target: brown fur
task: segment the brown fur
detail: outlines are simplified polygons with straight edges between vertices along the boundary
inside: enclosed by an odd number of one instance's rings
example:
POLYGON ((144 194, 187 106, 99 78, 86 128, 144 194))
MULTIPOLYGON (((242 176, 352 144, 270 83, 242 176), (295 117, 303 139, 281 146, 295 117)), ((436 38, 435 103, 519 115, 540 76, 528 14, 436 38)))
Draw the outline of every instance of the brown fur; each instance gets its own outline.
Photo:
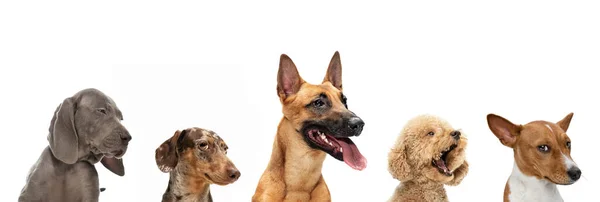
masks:
POLYGON ((437 117, 429 115, 421 115, 410 120, 405 126, 388 156, 388 169, 392 176, 402 182, 396 189, 394 194, 389 201, 431 201, 439 202, 448 200, 443 184, 455 186, 459 184, 467 174, 468 170, 468 164, 465 158, 465 149, 467 145, 467 140, 462 134, 457 141, 450 135, 454 130, 449 123, 437 117), (439 153, 454 144, 458 146, 447 154, 446 163, 449 170, 453 171, 451 176, 447 176, 439 172, 437 168, 432 165, 432 159, 439 157, 439 153), (428 134, 433 131, 433 136, 428 134))
POLYGON ((163 202, 212 201, 212 197, 209 190, 209 184, 227 185, 234 182, 240 177, 240 173, 235 166, 226 155, 228 147, 224 141, 215 132, 208 130, 195 127, 180 131, 176 131, 172 137, 159 146, 156 150, 156 162, 160 170, 166 173, 170 173, 169 184, 162 200, 163 202))
MULTIPOLYGON (((547 180, 555 184, 567 185, 573 183, 568 175, 568 168, 564 165, 563 154, 571 160, 570 149, 565 144, 571 140, 566 133, 573 115, 573 113, 571 113, 556 123, 545 121, 533 121, 523 125, 514 124, 508 120, 500 116, 491 113, 487 117, 489 128, 500 141, 504 145, 513 149, 515 162, 521 172, 526 175, 534 177, 540 180, 547 180), (550 148, 550 152, 544 154, 537 150, 539 145, 546 145, 550 148)), ((504 200, 508 202, 508 197, 510 193, 510 188, 507 182, 504 193, 504 200)))
POLYGON ((320 85, 309 84, 302 79, 291 59, 285 54, 281 55, 278 77, 277 93, 283 106, 284 117, 280 121, 274 142, 270 161, 258 184, 252 202, 267 201, 331 201, 330 193, 321 172, 322 166, 327 154, 320 150, 312 148, 307 144, 301 132, 302 125, 305 121, 315 119, 339 119, 342 115, 350 113, 342 99, 341 66, 339 54, 337 51, 331 60, 325 79, 320 85), (322 94, 329 99, 331 106, 328 111, 320 112, 311 111, 306 105, 322 94))

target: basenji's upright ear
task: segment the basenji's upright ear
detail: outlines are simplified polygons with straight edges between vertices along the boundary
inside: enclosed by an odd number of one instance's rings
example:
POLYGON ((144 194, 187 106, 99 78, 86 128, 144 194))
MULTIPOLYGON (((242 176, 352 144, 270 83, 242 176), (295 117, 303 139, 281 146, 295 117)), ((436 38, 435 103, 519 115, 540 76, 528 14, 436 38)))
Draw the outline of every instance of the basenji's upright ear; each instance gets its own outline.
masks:
POLYGON ((285 54, 281 54, 280 61, 277 79, 278 84, 277 87, 278 95, 282 100, 293 94, 297 93, 304 81, 300 76, 296 67, 290 57, 285 54))
POLYGON ((559 126, 566 132, 570 124, 571 120, 573 116, 573 113, 572 112, 568 114, 568 115, 558 122, 557 123, 558 127, 559 126))
POLYGON ((521 125, 516 125, 504 118, 500 116, 493 114, 488 114, 487 117, 488 126, 493 133, 501 142, 504 145, 512 148, 515 142, 516 142, 516 138, 519 134, 521 130, 521 125))
POLYGON ((331 60, 325 77, 323 81, 323 83, 328 82, 330 82, 332 85, 340 90, 342 90, 342 70, 340 56, 338 51, 336 51, 333 56, 331 60))

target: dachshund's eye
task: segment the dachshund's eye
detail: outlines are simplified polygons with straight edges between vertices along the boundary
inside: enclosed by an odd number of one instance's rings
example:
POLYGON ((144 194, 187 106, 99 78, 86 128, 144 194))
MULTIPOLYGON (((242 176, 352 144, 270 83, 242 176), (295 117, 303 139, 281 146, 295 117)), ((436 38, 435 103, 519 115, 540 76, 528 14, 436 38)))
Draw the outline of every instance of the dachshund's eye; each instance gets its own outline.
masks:
POLYGON ((96 111, 105 115, 107 114, 106 109, 102 108, 98 108, 96 111))
POLYGON ((434 136, 434 132, 428 132, 427 135, 432 136, 434 136))
POLYGON ((546 153, 550 151, 550 147, 546 145, 540 145, 539 147, 538 145, 538 150, 541 152, 546 153))
POLYGON ((208 143, 206 142, 202 142, 199 144, 199 148, 202 150, 207 150, 208 148, 208 143))
POLYGON ((318 99, 312 102, 313 106, 318 107, 323 107, 325 105, 325 101, 324 103, 321 99, 318 99))
POLYGON ((566 144, 567 148, 570 149, 571 149, 571 143, 569 140, 566 144))

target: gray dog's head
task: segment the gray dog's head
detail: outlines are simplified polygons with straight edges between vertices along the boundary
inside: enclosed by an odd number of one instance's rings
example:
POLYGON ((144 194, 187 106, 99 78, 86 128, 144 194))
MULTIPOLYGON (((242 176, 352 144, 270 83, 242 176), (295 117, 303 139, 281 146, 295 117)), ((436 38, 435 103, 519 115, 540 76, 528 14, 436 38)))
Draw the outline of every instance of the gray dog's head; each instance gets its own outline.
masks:
POLYGON ((65 99, 62 104, 58 106, 51 121, 48 139, 50 148, 54 156, 61 161, 68 164, 72 164, 84 160, 92 163, 96 163, 101 159, 102 164, 108 169, 119 176, 124 176, 124 166, 121 158, 126 152, 128 143, 132 138, 124 126, 120 123, 123 118, 122 114, 112 99, 100 91, 95 89, 86 89, 77 93, 73 96, 65 99))

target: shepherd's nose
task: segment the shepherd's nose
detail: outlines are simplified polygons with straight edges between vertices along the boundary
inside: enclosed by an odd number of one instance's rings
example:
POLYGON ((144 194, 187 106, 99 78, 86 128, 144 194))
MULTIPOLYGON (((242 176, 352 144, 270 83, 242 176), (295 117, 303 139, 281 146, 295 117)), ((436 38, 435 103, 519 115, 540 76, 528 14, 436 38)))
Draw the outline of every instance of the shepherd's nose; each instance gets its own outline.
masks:
POLYGON ((361 118, 357 117, 352 117, 351 119, 350 117, 348 124, 351 130, 355 132, 357 136, 362 131, 363 127, 365 124, 363 120, 361 118))

